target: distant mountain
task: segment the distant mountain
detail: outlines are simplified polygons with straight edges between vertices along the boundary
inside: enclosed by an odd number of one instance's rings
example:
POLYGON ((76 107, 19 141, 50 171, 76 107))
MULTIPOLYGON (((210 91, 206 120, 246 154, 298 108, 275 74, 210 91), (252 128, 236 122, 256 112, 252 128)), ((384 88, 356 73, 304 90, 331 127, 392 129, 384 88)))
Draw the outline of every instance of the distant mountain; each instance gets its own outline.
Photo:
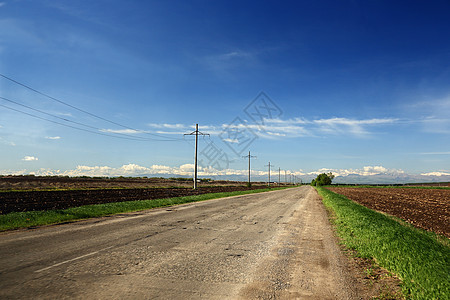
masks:
POLYGON ((450 175, 443 175, 439 176, 433 175, 416 175, 403 173, 391 174, 386 173, 384 174, 369 175, 365 176, 356 174, 352 174, 345 176, 337 176, 333 181, 333 183, 358 184, 390 184, 419 183, 442 182, 450 182, 450 175))

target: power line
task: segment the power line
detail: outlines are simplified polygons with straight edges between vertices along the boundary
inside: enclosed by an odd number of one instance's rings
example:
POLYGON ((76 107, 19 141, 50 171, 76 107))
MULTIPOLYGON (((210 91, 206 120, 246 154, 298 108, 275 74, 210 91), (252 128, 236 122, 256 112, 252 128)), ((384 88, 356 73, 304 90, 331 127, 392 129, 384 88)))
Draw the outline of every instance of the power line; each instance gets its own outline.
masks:
MULTIPOLYGON (((0 73, 0 76, 16 84, 32 91, 38 94, 48 98, 71 108, 79 111, 86 114, 98 119, 102 120, 120 127, 136 131, 140 131, 138 130, 130 127, 110 120, 82 109, 65 102, 61 100, 39 91, 29 86, 0 73)), ((173 138, 157 134, 147 132, 143 132, 143 133, 154 136, 167 139, 175 140, 179 140, 181 139, 173 138)))
MULTIPOLYGON (((3 97, 0 96, 0 99, 26 108, 46 115, 65 121, 71 123, 88 128, 97 130, 101 133, 104 129, 99 128, 89 125, 74 121, 52 114, 46 112, 29 106, 10 99, 3 97)), ((166 141, 164 140, 160 140, 147 138, 137 137, 132 137, 129 135, 123 133, 113 132, 114 135, 109 134, 108 136, 115 137, 115 135, 118 135, 126 137, 128 139, 138 140, 145 141, 166 141)), ((40 118, 44 120, 49 121, 48 119, 42 118, 40 118)), ((30 114, 27 115, 38 117, 37 116, 30 114)), ((19 112, 24 113, 24 112, 17 110, 15 111, 19 112)), ((61 125, 63 124, 58 122, 55 124, 59 124, 61 125)), ((79 128, 77 127, 71 126, 71 128, 79 128)), ((4 106, 3 107, 11 109, 11 108, 4 106)), ((93 133, 95 133, 92 131, 87 131, 93 133)), ((173 141, 171 140, 166 140, 169 141, 173 141)))
POLYGON ((94 131, 77 127, 52 120, 48 119, 32 114, 16 109, 7 106, 2 104, 0 104, 0 108, 1 107, 17 112, 33 117, 38 119, 43 120, 60 125, 78 130, 95 134, 105 136, 117 138, 130 140, 141 141, 146 141, 144 140, 131 137, 125 137, 112 135, 101 132, 94 131))

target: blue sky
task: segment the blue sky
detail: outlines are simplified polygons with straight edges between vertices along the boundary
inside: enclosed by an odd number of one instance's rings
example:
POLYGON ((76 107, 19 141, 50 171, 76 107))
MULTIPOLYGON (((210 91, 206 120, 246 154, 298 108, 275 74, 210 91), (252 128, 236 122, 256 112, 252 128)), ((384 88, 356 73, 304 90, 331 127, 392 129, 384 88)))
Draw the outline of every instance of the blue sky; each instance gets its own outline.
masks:
POLYGON ((203 175, 243 175, 247 165, 243 157, 250 149, 257 158, 252 163, 256 174, 264 175, 269 161, 273 166, 302 176, 328 170, 340 175, 409 174, 450 175, 450 3, 445 1, 202 1, 44 1, 0 0, 0 75, 0 119, 0 174, 118 175, 161 174, 190 174, 193 160, 193 136, 182 136, 194 130, 195 122, 208 136, 200 138, 199 149, 203 175), (65 103, 70 107, 9 80, 14 80, 65 103))

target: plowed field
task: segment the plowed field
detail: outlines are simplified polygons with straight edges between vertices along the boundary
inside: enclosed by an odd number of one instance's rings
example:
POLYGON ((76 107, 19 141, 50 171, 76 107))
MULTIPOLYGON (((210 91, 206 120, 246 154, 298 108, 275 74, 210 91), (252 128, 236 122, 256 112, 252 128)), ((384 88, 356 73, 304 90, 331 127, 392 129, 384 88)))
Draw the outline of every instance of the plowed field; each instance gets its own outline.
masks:
POLYGON ((399 188, 361 188, 339 187, 329 187, 328 189, 332 191, 343 195, 352 200, 369 208, 389 214, 400 218, 419 228, 445 235, 450 238, 450 190, 446 189, 421 189, 399 188))
POLYGON ((189 188, 176 188, 122 189, 106 189, 84 190, 48 191, 29 191, 7 192, 0 192, 0 214, 4 214, 12 212, 16 212, 57 209, 63 209, 85 205, 126 201, 158 199, 211 193, 239 191, 268 187, 266 186, 253 186, 249 188, 245 186, 217 186, 213 187, 202 187, 196 190, 189 188))

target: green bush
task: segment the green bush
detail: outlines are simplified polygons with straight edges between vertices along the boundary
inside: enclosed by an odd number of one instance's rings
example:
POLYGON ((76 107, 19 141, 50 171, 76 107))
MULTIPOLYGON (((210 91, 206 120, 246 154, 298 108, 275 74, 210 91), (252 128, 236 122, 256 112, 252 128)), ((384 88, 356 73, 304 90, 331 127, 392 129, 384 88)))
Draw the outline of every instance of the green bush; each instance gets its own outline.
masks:
POLYGON ((311 183, 312 186, 318 186, 331 185, 332 181, 332 178, 333 180, 335 176, 330 172, 331 173, 324 173, 320 174, 315 178, 317 179, 313 179, 311 183))

